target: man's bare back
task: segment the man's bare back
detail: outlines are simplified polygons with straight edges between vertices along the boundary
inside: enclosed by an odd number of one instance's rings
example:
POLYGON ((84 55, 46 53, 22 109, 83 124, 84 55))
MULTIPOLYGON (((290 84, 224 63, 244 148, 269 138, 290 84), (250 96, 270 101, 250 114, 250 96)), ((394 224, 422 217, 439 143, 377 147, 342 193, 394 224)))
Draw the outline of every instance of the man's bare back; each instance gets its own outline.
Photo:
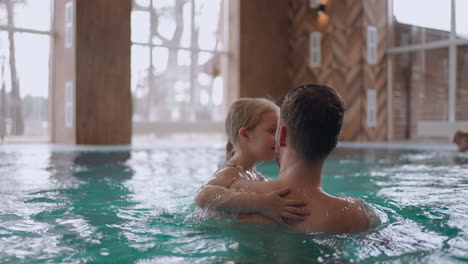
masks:
MULTIPOLYGON (((310 213, 304 221, 292 222, 288 222, 289 226, 298 231, 303 232, 347 233, 366 231, 371 227, 378 224, 378 218, 372 208, 362 201, 356 198, 341 196, 332 196, 320 190, 308 190, 297 186, 291 188, 291 191, 286 198, 303 200, 307 203, 304 208, 310 213)), ((233 183, 230 188, 240 191, 250 191, 264 194, 282 188, 289 187, 286 181, 280 179, 264 183, 259 183, 243 180, 239 180, 233 183)), ((271 219, 265 217, 259 214, 242 214, 238 216, 240 221, 263 223, 273 223, 271 219)))

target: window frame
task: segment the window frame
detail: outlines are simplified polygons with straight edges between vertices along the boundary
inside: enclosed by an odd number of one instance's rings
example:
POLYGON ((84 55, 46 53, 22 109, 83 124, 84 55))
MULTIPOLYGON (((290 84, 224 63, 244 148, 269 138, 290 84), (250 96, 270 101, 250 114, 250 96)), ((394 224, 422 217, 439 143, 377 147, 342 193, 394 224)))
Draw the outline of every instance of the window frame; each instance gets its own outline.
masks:
MULTIPOLYGON (((386 52, 387 56, 387 95, 387 107, 388 109, 387 114, 388 140, 393 140, 393 109, 392 105, 393 85, 393 61, 394 55, 399 55, 410 52, 432 50, 442 48, 449 48, 448 69, 448 79, 449 83, 448 96, 448 121, 439 120, 429 121, 418 121, 418 131, 434 131, 434 134, 421 136, 445 136, 446 133, 453 134, 452 131, 465 126, 467 122, 458 122, 456 119, 456 97, 457 75, 457 48, 460 46, 468 45, 468 39, 457 39, 456 24, 456 0, 450 0, 451 7, 450 22, 451 23, 449 39, 417 44, 410 44, 402 46, 392 47, 388 48, 386 52)), ((388 19, 389 33, 393 25, 393 0, 388 0, 388 19)), ((391 36, 393 40, 395 38, 391 36)))
MULTIPOLYGON (((51 13, 50 11, 50 30, 39 30, 11 25, 7 24, 0 25, 0 31, 11 33, 22 33, 40 35, 44 35, 49 36, 49 43, 50 41, 49 50, 49 62, 48 64, 49 68, 48 87, 48 91, 47 98, 49 102, 48 105, 48 112, 47 116, 48 128, 47 134, 45 142, 49 142, 51 140, 52 130, 52 123, 51 108, 52 110, 51 96, 53 93, 51 92, 52 86, 52 81, 51 83, 53 71, 51 70, 54 56, 53 49, 53 39, 55 38, 55 34, 53 28, 54 23, 54 19, 53 8, 56 0, 50 2, 51 13)), ((34 141, 36 142, 37 140, 35 137, 34 141)), ((5 135, 6 138, 10 135, 5 135)), ((21 137, 25 137, 23 134, 21 137)))

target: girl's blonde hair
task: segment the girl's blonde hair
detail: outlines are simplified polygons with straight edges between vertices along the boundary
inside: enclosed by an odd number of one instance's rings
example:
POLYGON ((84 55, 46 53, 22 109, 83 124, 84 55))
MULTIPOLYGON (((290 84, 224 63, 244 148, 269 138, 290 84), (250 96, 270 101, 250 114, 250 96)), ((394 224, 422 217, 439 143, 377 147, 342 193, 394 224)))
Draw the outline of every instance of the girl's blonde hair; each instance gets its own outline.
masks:
POLYGON ((263 114, 269 112, 275 112, 279 114, 279 108, 273 101, 263 98, 240 98, 233 103, 229 109, 225 122, 225 128, 228 139, 228 142, 226 148, 226 160, 230 159, 234 155, 238 142, 239 137, 238 133, 241 128, 252 129, 260 123, 263 114))

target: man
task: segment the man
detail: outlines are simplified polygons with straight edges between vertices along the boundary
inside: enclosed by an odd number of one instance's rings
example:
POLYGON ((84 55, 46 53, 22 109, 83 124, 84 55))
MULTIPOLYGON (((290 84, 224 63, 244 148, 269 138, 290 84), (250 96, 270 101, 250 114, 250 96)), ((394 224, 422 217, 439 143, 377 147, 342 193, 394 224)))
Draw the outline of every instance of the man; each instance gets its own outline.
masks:
POLYGON ((468 150, 468 133, 463 132, 461 131, 457 131, 454 135, 453 141, 458 147, 458 151, 460 152, 464 152, 468 150))
MULTIPOLYGON (((288 93, 281 107, 279 125, 276 138, 276 145, 277 161, 280 166, 279 176, 277 180, 266 182, 253 182, 240 179, 233 182, 228 188, 240 192, 250 192, 260 194, 266 194, 286 188, 292 190, 286 194, 286 198, 305 202, 304 210, 309 213, 296 221, 285 216, 287 225, 298 231, 308 232, 344 233, 364 231, 378 224, 379 220, 372 208, 361 200, 351 197, 333 196, 323 191, 321 187, 321 178, 323 166, 327 158, 337 145, 341 129, 344 113, 344 105, 338 94, 332 89, 326 86, 314 85, 305 85, 296 88, 288 93)), ((271 219, 259 214, 239 214, 239 220, 243 221, 263 223, 272 223, 271 219)), ((209 204, 205 200, 204 204, 209 204)))

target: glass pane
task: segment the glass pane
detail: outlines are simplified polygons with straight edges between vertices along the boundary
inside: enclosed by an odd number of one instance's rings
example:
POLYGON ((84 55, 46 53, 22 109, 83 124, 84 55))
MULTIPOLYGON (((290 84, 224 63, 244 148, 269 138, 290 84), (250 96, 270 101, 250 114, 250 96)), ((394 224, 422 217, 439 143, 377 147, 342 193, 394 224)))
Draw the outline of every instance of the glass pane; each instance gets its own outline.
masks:
POLYGON ((0 31, 0 95, 0 142, 3 142, 7 135, 11 134, 11 114, 10 99, 9 99, 11 92, 11 79, 9 59, 9 43, 8 33, 4 31, 0 31))
POLYGON ((430 120, 447 121, 448 119, 448 48, 437 49, 400 54, 393 57, 393 112, 394 134, 395 140, 413 138, 418 137, 417 128, 418 121, 430 120))
POLYGON ((48 135, 48 100, 49 78, 49 60, 50 40, 50 36, 31 34, 15 33, 11 42, 7 32, 0 32, 0 46, 6 48, 0 50, 0 84, 1 88, 0 93, 0 101, 2 106, 0 109, 0 116, 4 117, 4 124, 6 124, 6 135, 22 136, 30 138, 40 138, 47 141, 48 135), (14 48, 14 55, 12 56, 11 51, 10 47, 14 48), (35 48, 31 49, 30 43, 34 43, 35 48), (11 82, 16 79, 19 82, 11 82))
MULTIPOLYGON (((152 57, 153 58, 152 62, 153 68, 153 72, 156 74, 160 74, 166 72, 168 69, 169 49, 170 48, 162 47, 155 47, 157 48, 153 48, 153 52, 152 57)), ((183 59, 178 57, 178 60, 183 59)))
POLYGON ((48 91, 49 68, 48 66, 49 62, 50 36, 43 35, 20 33, 15 33, 15 44, 17 64, 17 70, 20 77, 21 96, 23 97, 28 95, 33 96, 47 97, 48 91), (34 49, 31 49, 31 43, 34 43, 34 49))
POLYGON ((466 10, 468 10, 468 0, 456 0, 455 4, 456 10, 456 30, 458 38, 464 39, 468 39, 468 16, 466 16, 466 10))
POLYGON ((450 33, 450 21, 451 8, 450 1, 444 2, 443 4, 438 0, 413 0, 409 1, 405 0, 394 0, 394 4, 393 8, 395 19, 396 40, 395 45, 400 46, 407 44, 418 44, 441 40, 449 39, 450 33), (421 10, 421 8, 425 8, 423 12, 415 12, 415 10, 421 10))
POLYGON ((197 48, 208 50, 223 50, 223 33, 224 25, 223 20, 224 16, 223 7, 223 1, 219 0, 206 1, 196 0, 195 3, 195 29, 198 34, 197 38, 197 48))
POLYGON ((190 0, 182 0, 178 1, 172 0, 153 0, 153 4, 154 12, 151 21, 156 28, 151 36, 153 43, 155 44, 173 47, 190 47, 191 35, 191 7, 190 0))
POLYGON ((11 24, 15 26, 15 27, 31 29, 49 31, 51 30, 51 6, 52 0, 34 1, 24 1, 4 0, 0 0, 0 24, 11 24), (11 18, 13 22, 8 23, 9 12, 13 13, 11 18))
POLYGON ((48 102, 49 80, 49 62, 50 40, 50 36, 31 34, 15 34, 17 61, 17 65, 19 80, 19 84, 23 110, 23 116, 25 123, 25 127, 24 136, 33 137, 48 137, 48 102), (31 49, 31 43, 34 43, 34 49, 31 49))
POLYGON ((198 63, 197 64, 195 70, 194 90, 197 95, 197 99, 194 103, 194 107, 196 114, 196 119, 206 121, 208 120, 213 121, 220 121, 224 120, 225 112, 225 90, 226 92, 225 83, 228 74, 227 67, 227 56, 208 52, 202 52, 195 55, 198 63))
POLYGON ((459 46, 457 49, 457 69, 456 102, 456 120, 468 121, 468 45, 463 46, 459 46))
POLYGON ((148 80, 150 60, 150 55, 149 48, 144 46, 136 45, 132 45, 131 62, 131 84, 133 103, 133 121, 139 121, 146 120, 147 115, 146 106, 146 101, 144 98, 148 95, 149 91, 148 80))
POLYGON ((4 5, 3 0, 0 0, 0 25, 6 25, 8 22, 7 10, 5 4, 4 5))
POLYGON ((184 4, 183 9, 183 27, 182 34, 179 45, 182 47, 191 47, 192 25, 191 15, 192 11, 192 5, 191 1, 188 1, 184 4))
POLYGON ((131 39, 133 42, 148 43, 150 38, 150 13, 146 11, 137 11, 133 10, 131 14, 131 39))
POLYGON ((190 52, 173 49, 161 48, 155 48, 153 51, 153 74, 150 79, 150 91, 147 98, 148 104, 147 110, 148 112, 148 121, 186 121, 193 120, 193 114, 191 106, 190 71, 191 58, 190 57, 190 52))
POLYGON ((393 95, 392 101, 393 105, 393 138, 396 140, 410 139, 410 113, 409 109, 410 103, 410 83, 409 78, 411 75, 411 71, 409 70, 410 62, 410 53, 404 53, 393 56, 393 85, 392 89, 393 95))

